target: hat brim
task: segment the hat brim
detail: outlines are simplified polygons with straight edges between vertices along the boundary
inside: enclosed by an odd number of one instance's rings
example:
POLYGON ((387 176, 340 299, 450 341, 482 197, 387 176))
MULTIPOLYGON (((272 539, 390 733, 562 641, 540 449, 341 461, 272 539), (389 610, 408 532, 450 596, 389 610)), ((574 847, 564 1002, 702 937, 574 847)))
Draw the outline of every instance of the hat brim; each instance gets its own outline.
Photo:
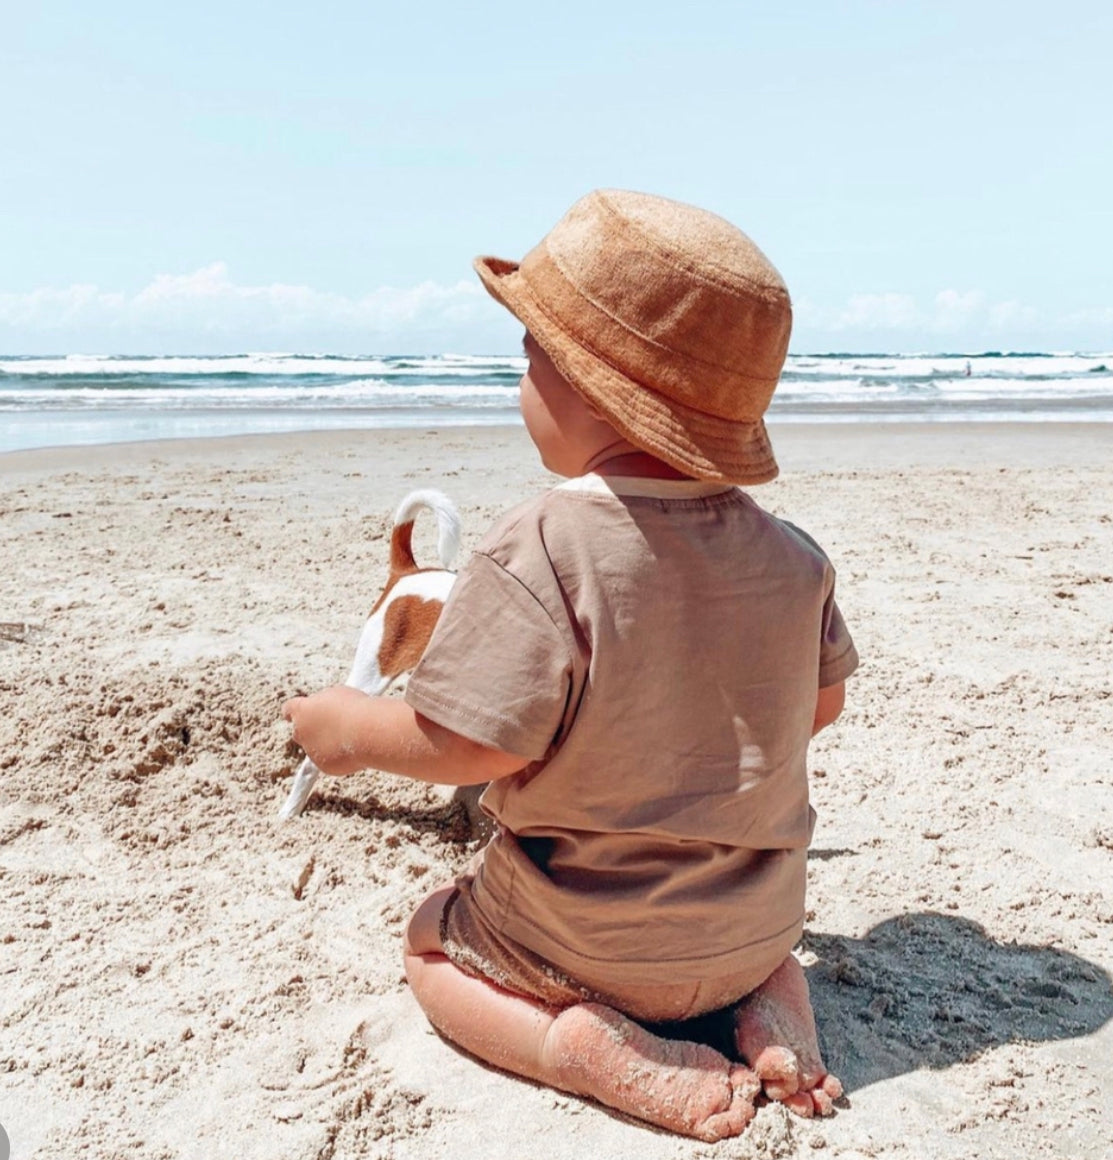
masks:
POLYGON ((758 484, 774 479, 779 471, 764 422, 738 423, 699 412, 630 379, 563 329, 535 297, 515 262, 484 255, 472 263, 487 291, 519 319, 552 360, 557 370, 584 397, 599 409, 620 434, 637 446, 696 479, 736 484, 758 484))

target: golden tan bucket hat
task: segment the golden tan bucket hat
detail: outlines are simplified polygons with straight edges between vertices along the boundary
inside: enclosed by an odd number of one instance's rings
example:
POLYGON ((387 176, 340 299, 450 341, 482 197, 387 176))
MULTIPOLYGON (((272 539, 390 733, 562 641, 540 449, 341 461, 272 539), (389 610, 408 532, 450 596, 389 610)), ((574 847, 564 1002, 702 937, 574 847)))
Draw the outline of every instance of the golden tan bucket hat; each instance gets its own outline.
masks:
POLYGON ((763 420, 783 365, 792 323, 788 291, 776 269, 744 233, 717 215, 661 197, 603 189, 581 198, 520 264, 492 257, 476 258, 474 265, 487 290, 524 324, 563 376, 631 442, 697 479, 757 484, 774 478, 778 471, 763 420))

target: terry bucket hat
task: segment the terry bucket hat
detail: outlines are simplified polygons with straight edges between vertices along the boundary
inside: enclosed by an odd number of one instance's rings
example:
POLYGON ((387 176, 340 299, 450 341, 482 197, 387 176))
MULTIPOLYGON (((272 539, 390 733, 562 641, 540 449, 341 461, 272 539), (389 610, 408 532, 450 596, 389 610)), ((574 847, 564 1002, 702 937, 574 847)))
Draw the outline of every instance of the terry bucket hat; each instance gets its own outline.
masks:
POLYGON ((523 323, 565 379, 629 441, 695 478, 732 483, 762 483, 775 477, 778 471, 763 419, 783 366, 791 327, 791 301, 779 273, 746 234, 715 214, 678 202, 640 193, 600 189, 581 198, 520 264, 486 255, 473 263, 487 290, 523 323))

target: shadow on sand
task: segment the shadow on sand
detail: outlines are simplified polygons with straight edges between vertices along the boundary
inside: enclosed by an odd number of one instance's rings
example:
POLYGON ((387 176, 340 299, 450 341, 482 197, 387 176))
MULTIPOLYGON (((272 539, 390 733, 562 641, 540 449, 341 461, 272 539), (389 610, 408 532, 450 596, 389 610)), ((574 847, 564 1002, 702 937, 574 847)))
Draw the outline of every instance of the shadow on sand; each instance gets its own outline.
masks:
MULTIPOLYGON (((939 1069, 973 1058, 985 1050, 1014 1042, 1039 1042, 1075 1038, 1095 1031, 1113 1018, 1113 985, 1106 971, 1069 952, 1048 947, 996 942, 976 923, 958 916, 920 911, 881 922, 860 939, 805 932, 801 950, 816 960, 806 968, 825 1063, 843 1082, 849 1094, 875 1082, 925 1067, 939 1069)), ((724 1020, 715 1014, 697 1020, 655 1028, 671 1037, 701 1040, 729 1053, 724 1020)))
POLYGON ((851 1090, 918 1068, 943 1068, 972 1058, 987 1049, 1014 1042, 1041 1042, 1079 1037, 1095 1031, 1113 1018, 1113 989, 1108 973, 1082 958, 1054 947, 995 942, 978 924, 958 916, 919 911, 878 923, 861 939, 804 932, 803 949, 818 958, 807 972, 825 1060, 851 1090))
POLYGON ((478 799, 485 785, 456 788, 451 797, 440 804, 419 806, 409 802, 388 802, 373 794, 357 797, 338 792, 313 797, 311 808, 325 814, 348 817, 357 816, 366 820, 391 822, 403 825, 417 834, 432 833, 445 842, 462 843, 488 839, 493 831, 493 823, 478 808, 478 799))

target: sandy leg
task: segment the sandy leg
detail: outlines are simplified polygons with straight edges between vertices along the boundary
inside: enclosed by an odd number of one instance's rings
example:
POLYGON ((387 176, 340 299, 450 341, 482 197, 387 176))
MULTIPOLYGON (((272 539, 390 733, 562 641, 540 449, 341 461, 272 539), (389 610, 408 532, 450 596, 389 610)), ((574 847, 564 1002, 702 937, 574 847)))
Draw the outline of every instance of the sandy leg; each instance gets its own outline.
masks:
POLYGON ((734 1064, 713 1048, 696 1043, 661 1039, 615 1010, 599 1004, 581 1004, 559 1013, 546 1038, 544 1051, 553 1086, 592 1097, 609 1106, 659 1126, 709 1142, 740 1134, 755 1114, 753 1102, 761 1087, 755 1075, 745 1066, 734 1064))
POLYGON ((822 1062, 807 982, 800 964, 790 955, 764 983, 738 1005, 734 1013, 735 1042, 740 1055, 756 1072, 768 1097, 782 1102, 793 1111, 805 1117, 831 1114, 833 1101, 842 1095, 842 1085, 836 1077, 828 1073, 822 1062))
POLYGON ((439 917, 452 888, 441 888, 428 897, 412 919, 406 936, 405 961, 410 986, 431 1023, 446 1037, 487 1063, 558 1089, 590 1097, 610 1107, 663 1128, 710 1142, 741 1133, 752 1117, 760 1084, 754 1073, 708 1046, 662 1039, 611 1008, 598 1004, 582 1004, 562 1010, 551 1008, 459 970, 444 954, 439 940, 439 917))

